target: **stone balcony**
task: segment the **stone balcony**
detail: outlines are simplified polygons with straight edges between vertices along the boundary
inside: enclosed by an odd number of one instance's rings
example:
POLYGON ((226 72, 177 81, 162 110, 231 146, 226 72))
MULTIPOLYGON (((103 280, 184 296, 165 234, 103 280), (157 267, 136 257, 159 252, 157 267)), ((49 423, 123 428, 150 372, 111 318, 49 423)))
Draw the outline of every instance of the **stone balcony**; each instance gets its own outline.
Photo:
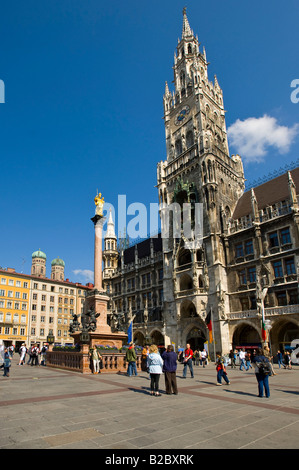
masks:
MULTIPOLYGON (((268 318, 276 316, 280 316, 297 313, 299 314, 299 304, 292 305, 288 305, 284 306, 272 307, 265 308, 265 317, 268 318)), ((245 319, 262 318, 257 316, 257 310, 243 310, 245 311, 233 312, 227 314, 227 318, 230 320, 240 320, 245 319)))

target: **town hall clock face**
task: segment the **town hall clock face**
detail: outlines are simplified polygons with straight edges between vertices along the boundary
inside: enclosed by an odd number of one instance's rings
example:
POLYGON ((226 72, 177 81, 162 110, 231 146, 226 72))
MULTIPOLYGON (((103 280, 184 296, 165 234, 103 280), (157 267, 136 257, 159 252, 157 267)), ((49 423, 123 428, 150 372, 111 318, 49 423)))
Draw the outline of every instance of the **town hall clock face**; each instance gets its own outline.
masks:
POLYGON ((189 114, 190 110, 189 106, 185 106, 177 115, 175 119, 175 123, 176 125, 180 125, 184 120, 188 114, 189 114))

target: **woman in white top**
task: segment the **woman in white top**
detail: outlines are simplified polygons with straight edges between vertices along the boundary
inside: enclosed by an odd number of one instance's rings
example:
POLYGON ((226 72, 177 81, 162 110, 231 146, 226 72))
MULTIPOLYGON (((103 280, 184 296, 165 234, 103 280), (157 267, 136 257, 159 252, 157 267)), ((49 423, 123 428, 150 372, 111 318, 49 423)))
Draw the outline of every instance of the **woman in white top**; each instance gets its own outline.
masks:
POLYGON ((18 365, 23 365, 25 361, 25 358, 27 350, 25 343, 23 343, 20 348, 20 360, 18 365))
POLYGON ((150 395, 155 396, 162 396, 159 392, 159 382, 160 376, 162 373, 163 360, 158 352, 158 347, 155 345, 151 345, 149 349, 149 354, 147 360, 147 364, 149 372, 151 379, 151 390, 150 395))

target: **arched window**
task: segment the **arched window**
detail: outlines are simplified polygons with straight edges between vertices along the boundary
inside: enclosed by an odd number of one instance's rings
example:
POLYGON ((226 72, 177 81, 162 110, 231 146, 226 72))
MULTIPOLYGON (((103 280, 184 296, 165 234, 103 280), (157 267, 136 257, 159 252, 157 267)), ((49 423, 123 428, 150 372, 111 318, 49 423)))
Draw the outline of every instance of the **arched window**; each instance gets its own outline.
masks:
POLYGON ((180 291, 190 290, 193 289, 193 283, 192 279, 189 275, 185 274, 184 273, 180 279, 180 283, 179 288, 180 286, 180 291))
POLYGON ((194 143, 194 136, 192 131, 191 130, 187 132, 186 137, 186 142, 187 148, 190 148, 194 143))
POLYGON ((175 152, 176 156, 180 155, 182 152, 182 144, 181 139, 178 139, 175 143, 175 152))
POLYGON ((185 86, 185 73, 182 71, 180 75, 180 83, 182 88, 186 87, 185 86))
POLYGON ((180 251, 178 258, 178 264, 179 266, 183 266, 183 265, 191 263, 191 252, 188 250, 184 249, 180 251))
POLYGON ((191 54, 192 52, 192 47, 190 43, 188 46, 188 54, 191 54))

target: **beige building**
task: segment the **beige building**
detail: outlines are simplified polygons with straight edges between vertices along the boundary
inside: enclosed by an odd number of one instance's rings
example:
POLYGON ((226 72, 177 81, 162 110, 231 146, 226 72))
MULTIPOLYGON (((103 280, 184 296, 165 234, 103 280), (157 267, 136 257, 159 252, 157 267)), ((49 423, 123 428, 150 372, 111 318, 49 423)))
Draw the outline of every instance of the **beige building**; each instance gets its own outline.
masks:
POLYGON ((32 260, 31 275, 17 273, 12 269, 0 272, 2 287, 0 291, 0 337, 6 345, 13 344, 18 347, 23 342, 30 346, 34 343, 42 345, 48 342, 49 336, 54 336, 55 343, 63 345, 68 344, 73 344, 73 340, 68 331, 74 314, 81 315, 83 309, 86 293, 92 289, 92 284, 85 285, 74 283, 64 279, 64 261, 59 258, 54 259, 51 264, 51 275, 50 279, 46 277, 46 254, 39 250, 32 254, 32 260))

